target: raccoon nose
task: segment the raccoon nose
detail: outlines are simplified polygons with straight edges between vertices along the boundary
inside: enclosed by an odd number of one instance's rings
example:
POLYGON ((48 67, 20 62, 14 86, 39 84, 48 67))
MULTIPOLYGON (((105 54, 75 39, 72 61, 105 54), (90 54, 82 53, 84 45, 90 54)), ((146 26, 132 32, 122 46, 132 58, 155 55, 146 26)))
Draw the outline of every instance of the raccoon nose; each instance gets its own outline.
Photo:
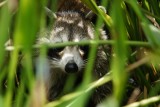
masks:
POLYGON ((66 65, 65 67, 65 71, 68 73, 74 73, 78 72, 78 68, 77 64, 73 61, 69 61, 66 65))

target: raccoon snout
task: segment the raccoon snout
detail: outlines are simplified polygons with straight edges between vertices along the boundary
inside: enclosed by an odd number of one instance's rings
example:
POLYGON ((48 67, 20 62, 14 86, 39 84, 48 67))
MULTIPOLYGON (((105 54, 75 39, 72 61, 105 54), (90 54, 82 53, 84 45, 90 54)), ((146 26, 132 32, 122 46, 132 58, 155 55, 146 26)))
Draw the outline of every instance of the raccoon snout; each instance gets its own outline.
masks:
POLYGON ((76 63, 72 60, 68 62, 65 67, 65 71, 68 73, 74 73, 78 72, 78 67, 76 63))

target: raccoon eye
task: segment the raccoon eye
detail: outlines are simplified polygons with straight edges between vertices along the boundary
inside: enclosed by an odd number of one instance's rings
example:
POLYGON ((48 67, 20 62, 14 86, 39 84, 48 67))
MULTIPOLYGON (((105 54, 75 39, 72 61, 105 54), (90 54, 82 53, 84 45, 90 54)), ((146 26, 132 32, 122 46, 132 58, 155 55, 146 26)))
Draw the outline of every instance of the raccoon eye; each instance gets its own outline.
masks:
POLYGON ((83 45, 79 47, 80 49, 81 50, 86 53, 87 52, 89 51, 89 46, 87 45, 83 45))
POLYGON ((79 46, 79 48, 82 52, 81 54, 85 60, 86 59, 87 59, 90 47, 88 46, 90 45, 82 45, 84 46, 79 46))
POLYGON ((64 47, 60 47, 56 48, 49 48, 47 54, 49 57, 58 57, 60 52, 63 51, 64 47))
POLYGON ((64 47, 57 47, 59 48, 54 48, 54 51, 58 53, 62 51, 63 51, 64 47))

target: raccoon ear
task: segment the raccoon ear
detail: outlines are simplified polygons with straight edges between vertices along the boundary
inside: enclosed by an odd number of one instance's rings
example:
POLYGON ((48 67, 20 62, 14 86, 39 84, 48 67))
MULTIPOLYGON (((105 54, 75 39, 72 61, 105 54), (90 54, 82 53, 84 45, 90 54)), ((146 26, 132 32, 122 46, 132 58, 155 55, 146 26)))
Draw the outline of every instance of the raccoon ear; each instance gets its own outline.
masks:
POLYGON ((57 15, 48 8, 46 7, 44 7, 45 11, 45 12, 49 18, 54 19, 52 18, 56 19, 57 17, 57 15))
MULTIPOLYGON (((94 17, 95 13, 92 11, 91 11, 84 17, 87 19, 92 19, 94 17)), ((105 7, 101 6, 98 6, 100 9, 106 13, 106 11, 105 7)))

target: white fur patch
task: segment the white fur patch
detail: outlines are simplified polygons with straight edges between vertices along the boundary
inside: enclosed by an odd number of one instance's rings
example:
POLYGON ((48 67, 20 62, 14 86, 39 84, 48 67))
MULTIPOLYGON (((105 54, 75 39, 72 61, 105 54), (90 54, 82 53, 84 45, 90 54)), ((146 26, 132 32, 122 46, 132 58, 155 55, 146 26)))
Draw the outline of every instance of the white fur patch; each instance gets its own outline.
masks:
POLYGON ((54 32, 55 30, 53 30, 50 36, 50 41, 51 39, 52 43, 63 42, 68 42, 68 38, 67 34, 68 36, 68 31, 63 29, 65 28, 63 27, 59 27, 61 28, 56 28, 57 30, 58 31, 60 32, 54 32), (58 35, 58 36, 57 37, 57 35, 58 35))
POLYGON ((99 30, 101 34, 101 39, 103 40, 107 40, 108 39, 108 35, 107 37, 106 32, 101 29, 99 30))
POLYGON ((58 18, 58 21, 67 22, 69 24, 75 23, 74 22, 74 20, 69 20, 65 18, 58 18))
POLYGON ((74 23, 74 21, 72 20, 63 20, 70 24, 74 23))
POLYGON ((66 65, 69 61, 74 59, 74 58, 73 54, 67 53, 65 53, 62 57, 61 62, 60 60, 60 65, 63 70, 65 71, 65 67, 66 65))
POLYGON ((75 37, 74 42, 79 42, 80 41, 77 35, 76 38, 75 37))
POLYGON ((88 34, 93 40, 94 38, 94 31, 92 27, 90 26, 87 27, 88 34))
POLYGON ((59 27, 55 28, 55 29, 51 31, 51 36, 56 34, 57 33, 62 32, 64 29, 64 27, 59 27))
POLYGON ((83 28, 84 27, 82 19, 78 24, 79 27, 83 28))
POLYGON ((64 32, 61 36, 62 41, 64 42, 68 42, 68 36, 66 35, 68 35, 67 31, 65 34, 64 32))
POLYGON ((62 31, 63 29, 64 31, 64 27, 59 27, 55 29, 54 32, 58 33, 62 31))
MULTIPOLYGON (((67 53, 63 55, 65 56, 62 57, 62 60, 65 59, 70 59, 68 60, 73 59, 73 54, 67 53)), ((65 61, 68 62, 67 60, 65 61)))

